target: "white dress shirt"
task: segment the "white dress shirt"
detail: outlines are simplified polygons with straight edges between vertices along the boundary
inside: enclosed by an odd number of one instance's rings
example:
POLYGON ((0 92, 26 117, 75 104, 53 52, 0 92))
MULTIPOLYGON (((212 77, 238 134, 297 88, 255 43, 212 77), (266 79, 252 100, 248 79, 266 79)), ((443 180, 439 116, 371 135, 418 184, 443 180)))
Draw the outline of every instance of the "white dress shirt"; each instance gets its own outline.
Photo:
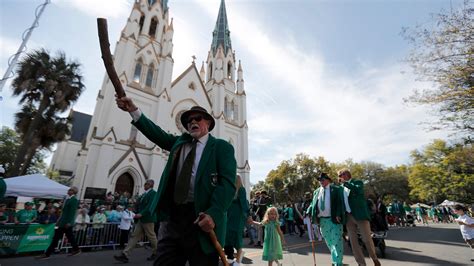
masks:
POLYGON ((331 217, 330 195, 330 187, 328 184, 325 188, 321 187, 319 188, 318 199, 318 211, 319 209, 318 217, 331 217), (323 201, 323 195, 324 197, 324 210, 321 210, 321 208, 323 201))
POLYGON ((348 197, 350 193, 350 189, 346 188, 348 187, 343 187, 344 189, 344 203, 346 208, 346 212, 351 213, 351 209, 349 204, 348 201, 348 197))
MULTIPOLYGON (((209 136, 209 134, 206 134, 197 141, 196 148, 196 153, 194 163, 193 163, 191 179, 189 189, 188 196, 186 202, 194 202, 194 184, 198 166, 205 146, 206 146, 209 136)), ((176 176, 179 176, 181 170, 184 163, 186 157, 192 148, 192 143, 187 143, 182 147, 182 151, 180 153, 177 170, 176 176)), ((141 110, 138 109, 130 113, 134 122, 138 121, 138 120, 142 114, 141 110)))
POLYGON ((136 214, 132 211, 130 211, 127 209, 122 212, 122 215, 119 227, 122 230, 129 230, 131 226, 131 224, 135 215, 136 214))

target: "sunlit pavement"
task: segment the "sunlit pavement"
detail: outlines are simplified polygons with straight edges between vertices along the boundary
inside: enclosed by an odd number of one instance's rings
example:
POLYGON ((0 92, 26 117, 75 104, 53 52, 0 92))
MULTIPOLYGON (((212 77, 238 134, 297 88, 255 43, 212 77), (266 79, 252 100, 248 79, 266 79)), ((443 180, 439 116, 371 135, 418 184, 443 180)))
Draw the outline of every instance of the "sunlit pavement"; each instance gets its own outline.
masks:
MULTIPOLYGON (((437 224, 426 227, 422 226, 403 228, 391 228, 387 241, 386 258, 380 258, 382 265, 474 265, 470 260, 471 251, 464 242, 461 237, 458 225, 454 224, 437 224)), ((122 264, 113 260, 113 255, 120 251, 106 250, 92 252, 86 252, 74 257, 68 257, 63 254, 51 256, 49 260, 39 261, 35 260, 32 256, 0 259, 0 266, 59 265, 63 266, 108 265, 122 264)), ((285 248, 283 257, 282 265, 314 265, 311 245, 306 237, 291 236, 285 235, 288 244, 285 248)), ((262 249, 248 246, 244 248, 245 256, 241 265, 249 265, 268 266, 267 262, 261 261, 262 249)), ((331 265, 329 250, 323 242, 315 242, 316 256, 316 265, 331 265)), ((138 248, 133 251, 128 265, 153 265, 145 259, 150 255, 150 249, 138 248)), ((348 265, 357 265, 347 244, 345 248, 344 263, 348 265)), ((373 265, 370 259, 366 257, 367 265, 373 265)), ((244 243, 248 243, 248 239, 244 239, 244 243)))

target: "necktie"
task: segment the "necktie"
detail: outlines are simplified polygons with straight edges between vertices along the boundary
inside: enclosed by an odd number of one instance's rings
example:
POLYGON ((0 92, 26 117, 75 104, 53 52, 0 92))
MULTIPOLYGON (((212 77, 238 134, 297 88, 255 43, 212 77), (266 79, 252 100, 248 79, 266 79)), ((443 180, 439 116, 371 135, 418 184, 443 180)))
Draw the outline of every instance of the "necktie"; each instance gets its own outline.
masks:
POLYGON ((323 191, 322 195, 321 206, 321 211, 324 211, 325 209, 325 190, 327 190, 323 187, 322 191, 323 191))
POLYGON ((192 169, 195 157, 197 141, 193 140, 192 144, 192 149, 187 155, 185 159, 181 170, 179 175, 176 180, 175 187, 174 196, 174 200, 176 204, 181 204, 186 201, 189 189, 191 176, 192 174, 192 169))

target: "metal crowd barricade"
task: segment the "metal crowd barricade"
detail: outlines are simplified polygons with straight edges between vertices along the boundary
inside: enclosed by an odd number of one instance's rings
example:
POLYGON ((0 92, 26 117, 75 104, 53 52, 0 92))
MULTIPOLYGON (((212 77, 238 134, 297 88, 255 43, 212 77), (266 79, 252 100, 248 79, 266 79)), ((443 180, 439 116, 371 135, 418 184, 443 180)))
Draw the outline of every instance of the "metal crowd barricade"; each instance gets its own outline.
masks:
MULTIPOLYGON (((115 250, 118 245, 120 245, 120 239, 121 231, 119 228, 119 223, 105 223, 100 226, 96 224, 88 223, 84 228, 77 230, 77 228, 72 229, 77 243, 80 248, 100 249, 104 247, 111 248, 115 250)), ((67 252, 72 247, 64 234, 62 240, 58 243, 57 250, 64 250, 67 252)), ((137 243, 141 245, 148 243, 146 237, 137 243)), ((130 229, 129 238, 134 229, 132 224, 132 228, 130 229)))

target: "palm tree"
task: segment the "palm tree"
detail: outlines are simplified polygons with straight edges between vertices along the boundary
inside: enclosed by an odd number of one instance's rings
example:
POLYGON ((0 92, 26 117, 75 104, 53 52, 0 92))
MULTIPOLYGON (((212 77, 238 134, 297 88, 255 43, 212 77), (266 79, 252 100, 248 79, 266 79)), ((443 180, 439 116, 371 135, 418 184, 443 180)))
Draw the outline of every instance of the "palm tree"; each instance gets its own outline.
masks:
POLYGON ((63 140, 69 133, 69 119, 58 116, 65 111, 78 99, 84 88, 80 71, 80 64, 76 62, 67 62, 66 58, 64 53, 60 52, 57 57, 51 57, 48 51, 41 49, 28 54, 19 63, 17 75, 12 84, 14 96, 20 96, 19 103, 23 105, 22 110, 16 114, 16 121, 15 125, 21 136, 22 142, 12 167, 8 175, 13 176, 24 174, 34 155, 40 149, 45 148, 49 148, 56 142, 63 140))

